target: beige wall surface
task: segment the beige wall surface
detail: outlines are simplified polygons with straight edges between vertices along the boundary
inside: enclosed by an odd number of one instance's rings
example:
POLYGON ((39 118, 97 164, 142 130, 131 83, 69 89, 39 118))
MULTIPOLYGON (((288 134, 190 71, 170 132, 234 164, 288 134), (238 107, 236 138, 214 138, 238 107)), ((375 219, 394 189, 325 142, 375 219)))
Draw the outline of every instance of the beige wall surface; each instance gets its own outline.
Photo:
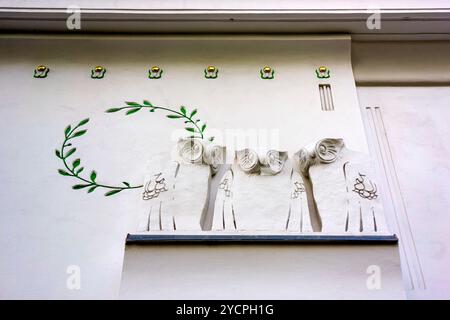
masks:
MULTIPOLYGON (((2 164, 1 169, 0 247, 6 259, 0 259, 0 298, 117 298, 119 290, 125 234, 134 228, 141 208, 138 192, 124 192, 110 199, 97 192, 88 195, 83 191, 70 190, 74 182, 56 173, 61 164, 53 153, 62 141, 65 126, 90 116, 89 132, 77 141, 78 154, 88 170, 97 169, 99 180, 119 183, 125 179, 137 184, 142 181, 147 159, 157 152, 169 153, 179 127, 161 114, 138 114, 126 117, 122 114, 105 114, 104 109, 123 105, 123 101, 148 99, 163 106, 195 106, 214 134, 226 128, 249 128, 280 129, 280 139, 290 151, 319 136, 304 128, 316 127, 324 135, 344 135, 353 149, 365 151, 367 147, 350 64, 350 43, 345 37, 322 44, 312 39, 306 47, 298 41, 285 40, 272 43, 261 41, 256 45, 247 39, 237 45, 232 41, 189 41, 168 42, 161 46, 152 39, 136 41, 88 40, 0 39, 0 84, 3 98, 0 104, 2 164), (320 115, 320 100, 316 95, 317 80, 309 68, 321 64, 329 66, 340 81, 335 82, 342 118, 348 119, 337 125, 320 115), (80 265, 82 290, 68 290, 66 286, 68 265, 80 265), (261 81, 257 71, 267 63, 277 69, 277 81, 261 81), (147 68, 157 63, 167 71, 159 83, 147 79, 147 68), (218 65, 222 71, 216 82, 202 78, 202 69, 210 64, 218 65), (100 64, 109 69, 104 80, 90 80, 90 68, 100 64), (32 74, 37 64, 47 64, 51 69, 48 79, 33 79, 32 74), (315 122, 301 115, 312 109, 315 122), (288 139, 293 133, 297 139, 288 139)), ((351 53, 356 82, 380 85, 388 83, 420 82, 443 83, 442 87, 357 87, 371 152, 380 154, 381 161, 392 158, 384 191, 394 200, 387 208, 391 224, 403 239, 402 259, 410 264, 403 271, 409 298, 448 298, 449 278, 446 269, 449 264, 448 230, 448 156, 447 137, 449 87, 444 86, 448 78, 449 44, 444 42, 354 44, 351 53), (379 107, 383 121, 375 124, 387 137, 381 145, 384 151, 377 151, 367 107, 379 107)))
POLYGON ((383 245, 330 245, 324 244, 258 245, 204 245, 200 244, 190 245, 128 245, 125 252, 120 299, 243 299, 405 299, 401 275, 397 244, 383 245))
POLYGON ((208 123, 207 134, 216 136, 217 141, 227 143, 226 132, 255 131, 262 140, 275 142, 275 147, 294 153, 306 144, 328 136, 344 138, 350 149, 368 151, 350 61, 350 38, 346 36, 322 37, 307 37, 260 37, 208 39, 142 37, 75 39, 29 38, 0 40, 0 84, 3 98, 0 104, 1 134, 0 147, 4 154, 0 171, 1 189, 0 246, 7 259, 0 259, 0 297, 6 298, 117 298, 121 271, 125 234, 135 230, 138 215, 146 211, 138 191, 126 191, 107 199, 99 189, 88 195, 85 190, 72 191, 71 186, 80 182, 71 178, 60 176, 57 171, 63 165, 53 151, 61 145, 65 127, 90 116, 87 134, 73 141, 78 150, 68 163, 79 157, 88 175, 93 168, 98 172, 97 181, 110 184, 128 181, 134 185, 142 184, 147 168, 147 160, 159 154, 168 161, 176 140, 185 130, 182 121, 167 119, 162 112, 141 112, 127 117, 123 113, 105 114, 106 109, 125 105, 124 101, 140 101, 147 99, 157 105, 177 108, 182 104, 191 110, 197 108, 199 118, 208 123), (323 64, 330 68, 335 108, 334 112, 322 112, 315 69, 323 64), (81 290, 66 289, 67 269, 71 264, 81 267, 81 290), (46 79, 33 79, 33 70, 40 63, 51 68, 46 79), (90 79, 90 70, 97 65, 103 65, 108 69, 104 79, 90 79), (147 79, 148 70, 153 64, 165 69, 161 80, 147 79), (261 80, 259 72, 266 65, 272 66, 276 71, 274 80, 261 80), (203 71, 208 65, 216 65, 220 71, 218 79, 205 79, 203 71))
POLYGON ((450 45, 449 41, 393 42, 352 42, 352 62, 362 114, 364 119, 371 153, 377 159, 380 166, 380 175, 384 176, 385 209, 394 231, 399 235, 404 279, 408 297, 416 299, 433 298, 449 299, 450 279, 446 270, 450 260, 448 231, 450 202, 448 180, 450 176, 448 161, 450 153, 447 141, 450 136, 448 125, 450 118, 448 107, 450 100, 450 64, 448 58, 450 54, 450 45))
POLYGON ((450 263, 450 237, 448 231, 450 224, 450 186, 448 181, 450 177, 450 168, 448 160, 450 156, 450 149, 448 145, 450 113, 448 106, 450 102, 450 87, 441 87, 358 87, 358 94, 363 111, 368 121, 369 140, 373 146, 373 154, 379 155, 381 171, 388 177, 385 187, 387 199, 391 204, 385 206, 395 231, 399 236, 402 247, 403 271, 408 297, 416 299, 449 299, 450 275, 447 268, 450 263), (371 129, 378 133, 370 135, 371 129))

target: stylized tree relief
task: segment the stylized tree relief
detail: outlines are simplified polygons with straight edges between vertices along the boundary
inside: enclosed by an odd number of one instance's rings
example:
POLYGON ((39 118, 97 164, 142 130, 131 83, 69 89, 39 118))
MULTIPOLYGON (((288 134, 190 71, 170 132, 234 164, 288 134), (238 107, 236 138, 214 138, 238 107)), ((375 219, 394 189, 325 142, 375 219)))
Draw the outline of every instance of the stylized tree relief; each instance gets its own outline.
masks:
POLYGON ((163 176, 163 175, 160 171, 160 173, 154 175, 153 179, 150 180, 145 183, 143 194, 143 200, 150 200, 156 198, 160 195, 160 193, 168 191, 166 180, 163 176))
POLYGON ((357 193, 361 198, 371 200, 375 199, 378 197, 377 192, 377 188, 376 184, 371 182, 368 178, 364 178, 367 176, 360 173, 357 174, 360 176, 355 179, 354 189, 352 191, 357 193))

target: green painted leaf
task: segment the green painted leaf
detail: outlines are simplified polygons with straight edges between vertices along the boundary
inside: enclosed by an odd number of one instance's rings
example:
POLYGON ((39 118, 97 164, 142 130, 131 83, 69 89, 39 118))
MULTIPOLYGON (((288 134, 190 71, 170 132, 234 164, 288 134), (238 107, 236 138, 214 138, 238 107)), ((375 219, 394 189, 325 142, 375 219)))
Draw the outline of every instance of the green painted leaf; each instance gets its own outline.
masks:
POLYGON ((187 127, 184 129, 190 132, 195 132, 197 131, 193 128, 187 127))
POLYGON ((186 108, 183 106, 182 107, 181 105, 180 110, 183 115, 186 115, 186 108))
POLYGON ((215 138, 214 136, 213 136, 208 139, 208 140, 212 142, 215 138))
POLYGON ((195 121, 197 123, 201 121, 202 120, 198 119, 195 121))
POLYGON ((190 117, 191 119, 193 116, 197 114, 197 109, 195 109, 191 112, 190 117))
POLYGON ((79 121, 81 122, 77 125, 80 126, 87 124, 89 122, 89 118, 87 118, 81 121, 79 121))
POLYGON ((109 109, 108 109, 104 112, 111 113, 116 112, 121 110, 124 108, 111 108, 109 109))
POLYGON ((90 177, 91 181, 94 182, 95 182, 96 176, 97 178, 97 173, 94 171, 92 171, 90 177))
POLYGON ((174 119, 182 118, 182 116, 176 115, 167 115, 167 118, 174 119))
POLYGON ((126 115, 130 115, 137 112, 141 110, 141 108, 136 108, 132 109, 126 112, 126 115))
POLYGON ((73 138, 78 137, 83 135, 88 131, 86 130, 82 130, 80 131, 79 131, 73 134, 72 137, 73 138))
POLYGON ((64 158, 67 158, 73 154, 76 150, 76 148, 73 148, 69 150, 64 156, 64 158))
POLYGON ((151 112, 155 112, 155 108, 152 108, 148 111, 151 112))
POLYGON ((65 129, 65 131, 64 132, 66 137, 67 137, 71 130, 71 126, 69 124, 65 129))
POLYGON ((118 193, 123 190, 121 189, 115 189, 117 190, 112 190, 105 193, 105 196, 110 196, 118 193))
POLYGON ((129 106, 133 106, 140 107, 141 105, 139 103, 133 102, 124 102, 129 106))
POLYGON ((90 193, 94 191, 97 187, 98 186, 94 186, 90 188, 89 187, 88 193, 90 193))
POLYGON ((59 158, 61 158, 61 154, 59 150, 55 150, 55 155, 59 158))
POLYGON ((206 124, 207 123, 203 124, 201 128, 201 132, 204 132, 207 126, 206 124))
POLYGON ((152 106, 152 105, 148 100, 144 100, 143 103, 144 105, 148 106, 152 106))
POLYGON ((77 190, 85 188, 91 186, 91 184, 78 184, 73 186, 72 185, 72 189, 77 190))
POLYGON ((130 184, 128 182, 124 181, 125 182, 122 182, 125 186, 130 187, 130 184))
POLYGON ((74 169, 80 165, 81 161, 80 159, 77 159, 73 161, 73 169, 74 169))
POLYGON ((76 176, 77 175, 83 171, 84 169, 84 167, 80 167, 76 172, 76 176))
POLYGON ((71 174, 66 171, 62 169, 58 169, 59 174, 63 175, 64 176, 71 176, 71 174))

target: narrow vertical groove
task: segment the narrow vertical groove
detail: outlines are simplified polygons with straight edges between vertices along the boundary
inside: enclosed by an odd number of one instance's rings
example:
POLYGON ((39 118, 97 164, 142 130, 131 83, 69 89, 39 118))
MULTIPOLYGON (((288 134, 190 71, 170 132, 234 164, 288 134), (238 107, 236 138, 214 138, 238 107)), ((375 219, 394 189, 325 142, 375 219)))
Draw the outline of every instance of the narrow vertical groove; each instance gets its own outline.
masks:
POLYGON ((326 111, 330 111, 330 103, 328 89, 328 85, 324 85, 324 91, 326 99, 326 111))
POLYGON ((150 223, 152 208, 151 206, 149 212, 148 216, 147 227, 147 231, 150 231, 150 223))
POLYGON ((285 230, 288 230, 289 224, 291 213, 291 202, 289 205, 288 215, 286 223, 285 230))
POLYGON ((328 92, 328 85, 324 85, 324 91, 326 103, 326 111, 330 111, 330 104, 328 92))
MULTIPOLYGON (((392 189, 391 182, 389 178, 390 175, 387 168, 387 160, 384 158, 382 146, 382 142, 378 131, 379 127, 376 122, 374 115, 373 108, 367 107, 368 122, 371 127, 371 131, 375 137, 375 141, 379 162, 381 164, 384 174, 386 178, 387 185, 389 192, 390 198, 394 203, 394 192, 392 189)), ((399 247, 403 255, 407 270, 410 287, 413 290, 415 286, 413 278, 409 258, 405 246, 401 240, 399 246, 399 247)), ((395 204, 393 203, 392 207, 394 212, 394 218, 396 222, 397 226, 397 231, 400 239, 403 239, 402 231, 401 225, 399 221, 399 215, 395 204)))
POLYGON ((319 92, 321 103, 321 107, 322 111, 323 111, 327 110, 324 108, 326 108, 325 103, 323 89, 323 85, 319 85, 319 92))
POLYGON ((319 92, 321 104, 321 107, 322 111, 334 111, 334 105, 331 87, 331 85, 327 84, 319 84, 319 92))
POLYGON ((161 209, 162 201, 160 201, 159 204, 159 226, 160 230, 163 230, 162 225, 162 214, 161 209))
POLYGON ((234 228, 237 229, 237 225, 235 217, 235 213, 233 204, 231 204, 232 213, 234 228))
POLYGON ((303 205, 302 196, 300 196, 300 211, 301 215, 300 220, 300 232, 303 232, 303 205))
POLYGON ((374 211, 374 207, 372 207, 372 213, 374 225, 374 231, 377 232, 377 225, 374 211))
POLYGON ((347 214, 345 227, 345 231, 348 232, 349 220, 349 212, 347 209, 347 214))
POLYGON ((408 214, 406 207, 406 202, 403 193, 401 189, 399 180, 395 165, 391 147, 388 139, 386 130, 379 106, 375 107, 375 113, 377 114, 381 127, 385 143, 387 154, 391 164, 393 174, 392 177, 398 193, 400 199, 403 215, 406 222, 406 231, 413 249, 413 253, 415 262, 414 265, 418 270, 419 278, 418 276, 419 286, 422 289, 426 289, 426 286, 423 272, 420 261, 418 256, 417 249, 415 242, 414 237, 411 230, 411 226, 408 214))
POLYGON ((360 211, 359 209, 360 213, 360 226, 359 231, 362 232, 364 231, 363 223, 362 212, 361 204, 359 204, 360 208, 359 207, 360 211))
POLYGON ((330 110, 334 111, 335 110, 334 105, 333 97, 331 87, 331 85, 328 86, 330 100, 331 104, 330 105, 330 110))
POLYGON ((223 200, 222 213, 222 218, 223 230, 225 230, 225 200, 223 200))

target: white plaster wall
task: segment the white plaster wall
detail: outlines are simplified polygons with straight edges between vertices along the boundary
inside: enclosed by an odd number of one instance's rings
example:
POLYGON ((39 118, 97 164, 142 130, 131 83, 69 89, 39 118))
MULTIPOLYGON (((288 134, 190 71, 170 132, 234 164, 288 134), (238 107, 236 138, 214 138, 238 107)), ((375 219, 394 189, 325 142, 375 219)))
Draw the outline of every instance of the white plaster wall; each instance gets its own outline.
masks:
POLYGON ((279 133, 280 148, 293 152, 305 144, 325 136, 339 136, 345 139, 349 148, 366 152, 366 140, 361 120, 350 61, 350 39, 346 37, 312 37, 260 38, 247 38, 218 40, 205 38, 200 41, 172 39, 122 37, 118 41, 106 38, 64 40, 47 38, 0 39, 0 86, 3 90, 0 105, 0 146, 2 153, 0 176, 0 250, 3 257, 0 261, 0 298, 116 298, 119 286, 125 235, 136 227, 136 217, 144 208, 138 192, 124 192, 107 199, 99 191, 88 195, 84 190, 75 191, 70 188, 76 182, 70 178, 58 175, 57 170, 62 165, 53 152, 62 142, 64 128, 87 117, 91 118, 87 134, 76 141, 77 153, 87 170, 97 169, 98 180, 112 183, 126 180, 134 184, 142 183, 147 160, 158 152, 169 154, 175 138, 179 133, 180 123, 166 118, 164 114, 143 112, 127 117, 122 114, 104 114, 105 109, 124 105, 124 101, 148 99, 157 105, 198 107, 200 118, 208 121, 209 127, 218 138, 227 129, 257 129, 274 130, 279 133), (336 112, 321 112, 318 85, 314 70, 318 65, 326 65, 333 71, 331 80, 335 101, 336 112), (81 290, 67 290, 67 265, 79 265, 81 269, 81 290), (165 70, 163 80, 147 80, 147 69, 156 63, 165 70), (100 64, 108 69, 104 80, 90 80, 90 68, 100 64), (221 69, 218 80, 204 80, 203 69, 208 65, 215 65, 221 69), (39 63, 49 66, 51 70, 47 79, 33 79, 33 70, 39 63), (276 80, 259 79, 259 69, 270 64, 276 71, 276 80))
POLYGON ((397 245, 329 245, 325 244, 257 245, 206 245, 196 244, 194 245, 150 245, 146 246, 134 245, 126 246, 122 283, 120 294, 120 299, 199 299, 203 300, 214 299, 259 299, 263 300, 292 299, 404 299, 405 295, 401 279, 401 273, 397 245), (366 285, 372 271, 369 266, 378 266, 377 273, 380 277, 380 287, 376 289, 366 285))
MULTIPOLYGON (((403 261, 403 271, 406 282, 408 298, 417 299, 450 299, 450 276, 448 269, 450 262, 450 237, 449 233, 450 219, 449 211, 450 205, 450 168, 449 164, 450 150, 448 143, 450 132, 448 125, 450 118, 450 87, 358 87, 358 94, 362 107, 379 107, 384 123, 400 188, 400 193, 394 195, 399 201, 395 212, 390 212, 392 220, 396 214, 407 216, 403 223, 404 230, 410 228, 412 236, 409 265, 403 261), (425 286, 417 285, 422 278, 425 286), (413 259, 415 254, 418 258, 418 262, 413 259), (411 275, 413 286, 409 284, 411 275)), ((421 67, 419 63, 417 75, 420 74, 421 67)), ((424 64, 431 63, 425 59, 424 64)), ((447 63, 443 68, 449 67, 447 63)))

